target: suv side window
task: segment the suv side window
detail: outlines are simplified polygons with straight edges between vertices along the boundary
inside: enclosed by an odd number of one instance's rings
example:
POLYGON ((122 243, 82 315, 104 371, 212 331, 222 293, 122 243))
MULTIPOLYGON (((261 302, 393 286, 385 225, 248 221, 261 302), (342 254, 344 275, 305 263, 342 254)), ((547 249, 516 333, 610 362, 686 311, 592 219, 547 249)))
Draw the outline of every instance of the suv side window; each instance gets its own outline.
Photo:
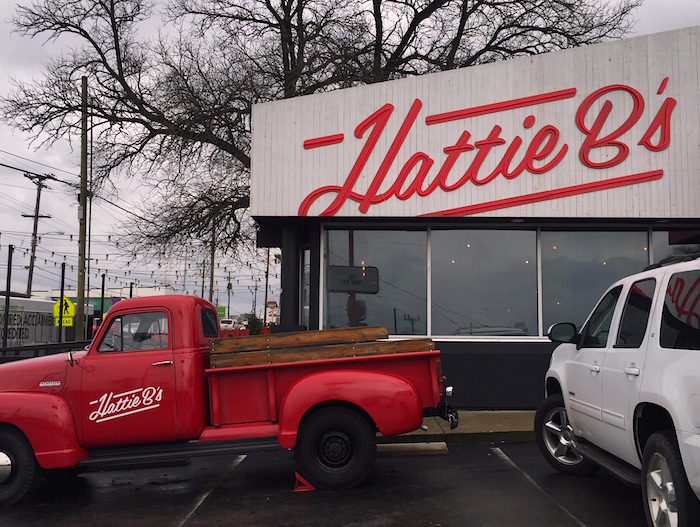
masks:
POLYGON ((656 283, 655 278, 650 278, 633 283, 625 304, 617 339, 616 343, 616 347, 637 348, 641 345, 645 335, 650 314, 656 283))
POLYGON ((696 350, 700 349, 700 269, 673 274, 670 280, 665 295, 660 332, 660 345, 665 348, 684 349, 691 349, 696 350))
POLYGON ((583 337, 581 343, 581 347, 592 348, 604 348, 607 343, 610 327, 615 308, 622 289, 621 285, 609 291, 601 300, 589 319, 582 331, 583 337))

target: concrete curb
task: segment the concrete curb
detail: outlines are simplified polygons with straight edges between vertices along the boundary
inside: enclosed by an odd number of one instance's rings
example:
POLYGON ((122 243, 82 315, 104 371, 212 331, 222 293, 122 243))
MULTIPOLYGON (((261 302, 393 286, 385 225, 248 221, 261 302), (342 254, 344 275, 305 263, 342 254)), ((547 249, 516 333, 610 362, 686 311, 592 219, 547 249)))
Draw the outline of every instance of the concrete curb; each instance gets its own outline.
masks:
POLYGON ((437 417, 425 418, 423 428, 409 433, 391 437, 385 437, 378 435, 377 440, 378 444, 390 444, 417 443, 426 444, 443 442, 448 444, 467 443, 490 443, 528 441, 534 440, 534 410, 528 410, 498 411, 459 411, 459 426, 451 431, 448 423, 442 419, 437 417))
POLYGON ((377 445, 377 454, 383 456, 395 456, 418 455, 444 455, 449 453, 447 443, 443 441, 438 442, 417 442, 395 443, 385 443, 377 445))

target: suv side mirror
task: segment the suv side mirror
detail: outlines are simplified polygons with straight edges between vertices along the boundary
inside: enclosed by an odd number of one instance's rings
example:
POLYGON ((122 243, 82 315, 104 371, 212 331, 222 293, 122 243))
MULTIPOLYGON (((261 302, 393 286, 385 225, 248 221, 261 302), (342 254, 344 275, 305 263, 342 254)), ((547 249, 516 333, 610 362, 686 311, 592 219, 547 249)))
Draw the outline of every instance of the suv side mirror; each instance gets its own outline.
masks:
POLYGON ((558 323, 550 326, 547 336, 552 342, 565 343, 576 343, 577 339, 577 331, 576 326, 572 323, 558 323))

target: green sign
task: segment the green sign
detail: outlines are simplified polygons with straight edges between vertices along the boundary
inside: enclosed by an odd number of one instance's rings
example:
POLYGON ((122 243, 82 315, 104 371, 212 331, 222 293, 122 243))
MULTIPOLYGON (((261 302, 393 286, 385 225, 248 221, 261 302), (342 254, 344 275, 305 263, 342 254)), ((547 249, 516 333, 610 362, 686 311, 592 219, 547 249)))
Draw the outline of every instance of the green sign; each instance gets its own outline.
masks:
POLYGON ((217 312, 218 316, 220 319, 225 317, 226 315, 226 307, 224 306, 217 306, 217 312))

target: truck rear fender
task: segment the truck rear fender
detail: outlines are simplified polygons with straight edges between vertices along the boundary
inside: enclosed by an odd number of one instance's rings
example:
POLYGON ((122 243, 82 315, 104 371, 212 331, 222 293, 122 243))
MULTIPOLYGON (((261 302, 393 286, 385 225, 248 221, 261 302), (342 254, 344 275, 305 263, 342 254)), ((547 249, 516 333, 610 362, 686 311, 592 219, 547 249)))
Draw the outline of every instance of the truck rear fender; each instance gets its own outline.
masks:
POLYGON ((357 370, 340 370, 314 373, 301 378, 289 388, 280 405, 278 441, 283 448, 289 449, 294 448, 298 429, 304 416, 318 406, 325 406, 334 402, 359 407, 370 417, 383 435, 390 436, 415 430, 421 426, 423 418, 421 399, 415 387, 404 378, 390 374, 357 370))
POLYGON ((53 394, 5 392, 0 394, 0 426, 5 424, 13 426, 21 431, 26 437, 31 445, 38 463, 44 469, 62 468, 73 467, 81 460, 88 457, 88 451, 82 448, 78 442, 73 415, 67 402, 61 397, 53 394))

